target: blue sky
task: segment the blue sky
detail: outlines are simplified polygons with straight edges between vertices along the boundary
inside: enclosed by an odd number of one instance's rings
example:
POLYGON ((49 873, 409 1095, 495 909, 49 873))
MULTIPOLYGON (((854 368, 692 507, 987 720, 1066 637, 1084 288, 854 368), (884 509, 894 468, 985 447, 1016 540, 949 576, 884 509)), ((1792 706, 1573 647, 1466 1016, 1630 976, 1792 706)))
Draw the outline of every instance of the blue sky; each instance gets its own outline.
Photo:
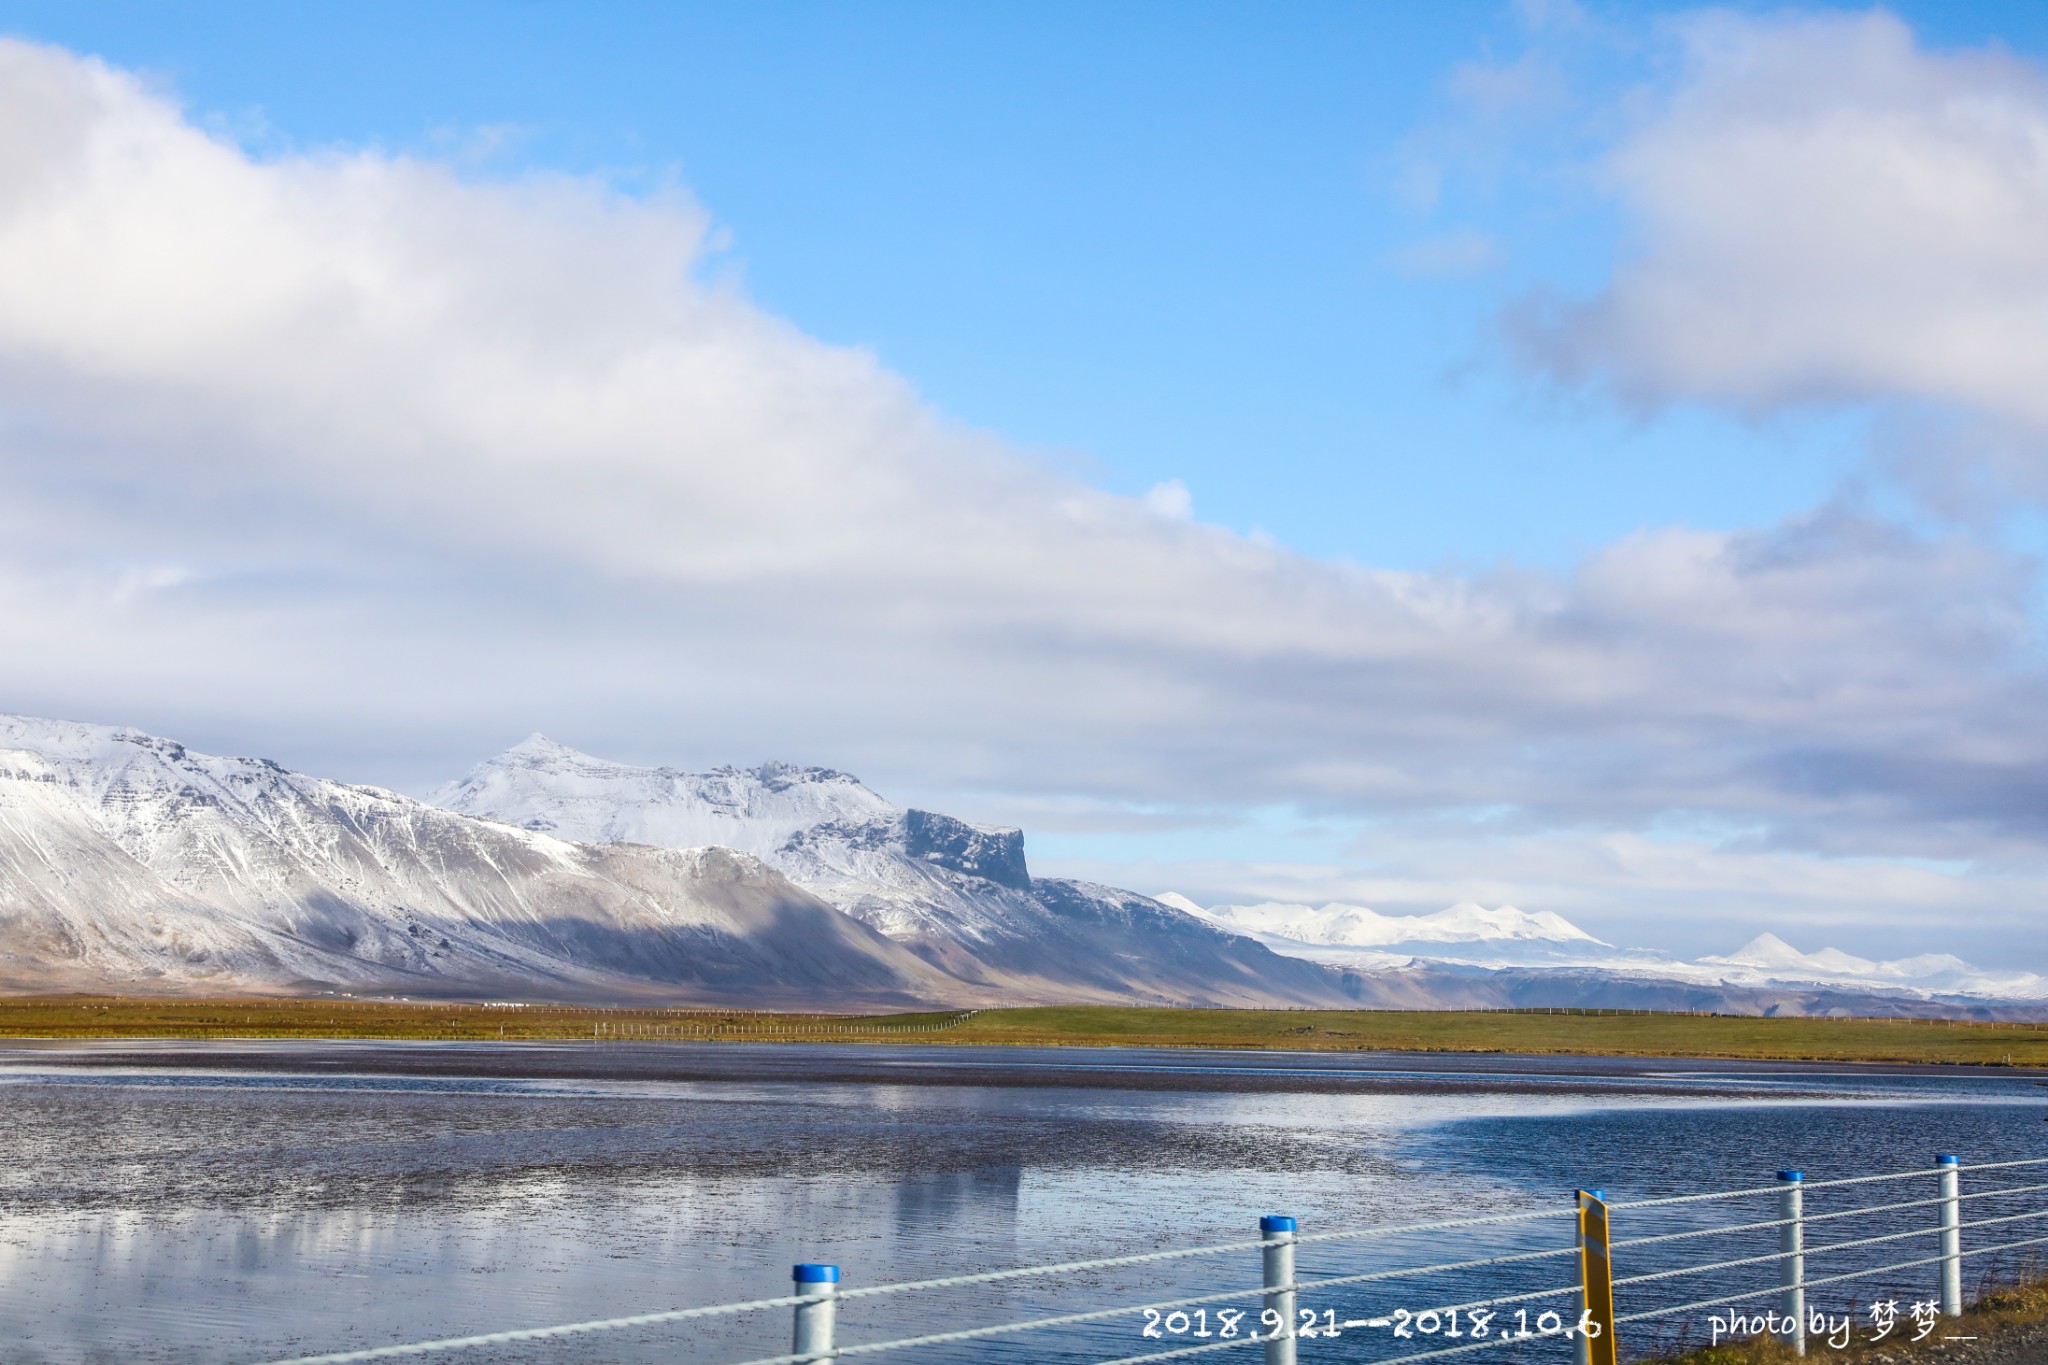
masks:
POLYGON ((895 797, 1028 826, 1041 864, 1210 899, 1285 896, 1424 911, 1470 895, 1722 949, 1761 927, 1879 955, 1929 946, 1961 914, 1985 942, 2048 952, 2048 934, 2015 907, 2048 887, 2048 834, 2037 828, 2038 542, 2044 417, 2026 393, 2042 264, 2024 243, 2042 173, 2011 151, 2047 112, 2048 11, 2033 5, 1908 4, 1888 10, 1530 4, 1513 5, 5 4, 0 30, 47 46, 15 84, 90 92, 15 111, 36 158, 100 168, 76 200, 37 200, 55 180, 0 163, 25 212, 0 288, 0 452, 23 495, 0 573, 24 645, 0 665, 0 708, 140 724, 206 746, 419 791, 533 729, 612 757, 697 764, 782 757, 850 767, 895 797), (1879 168, 1919 157, 1989 177, 1923 198, 1879 168), (96 222, 118 270, 30 228, 96 222), (642 364, 674 367, 613 429, 642 364), (556 438, 542 390, 595 418, 556 438), (73 135, 144 149, 103 162, 71 151, 73 135))

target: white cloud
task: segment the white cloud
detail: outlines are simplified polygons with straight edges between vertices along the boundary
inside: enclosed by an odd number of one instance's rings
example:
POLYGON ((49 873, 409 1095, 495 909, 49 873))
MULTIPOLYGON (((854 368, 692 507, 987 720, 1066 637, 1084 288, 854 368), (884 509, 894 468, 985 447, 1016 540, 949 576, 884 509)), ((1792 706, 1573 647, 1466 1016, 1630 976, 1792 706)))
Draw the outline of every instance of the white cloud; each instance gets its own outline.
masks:
POLYGON ((2048 231, 2048 82, 2037 67, 1998 50, 1927 51, 1895 15, 1877 11, 1756 18, 1717 11, 1684 20, 1685 74, 1677 89, 1606 160, 1606 175, 1634 224, 1634 248, 1603 291, 1586 302, 1531 305, 1518 334, 1537 363, 1569 381, 1598 380, 1640 405, 1697 399, 1753 411, 1836 401, 1935 402, 2048 435, 2048 231))
POLYGON ((1069 799, 1167 809, 1289 803, 1386 821, 1497 807, 1528 830, 1639 829, 1676 814, 1748 829, 1775 854, 2016 858, 2039 850, 2048 722, 2023 569, 1972 542, 1912 535, 1849 506, 1750 533, 1649 531, 1596 553, 1574 574, 1413 574, 1317 561, 1197 521, 1179 483, 1126 499, 1071 481, 932 411, 867 353, 821 345, 706 275, 707 214, 680 194, 639 201, 566 179, 476 184, 432 163, 361 153, 252 159, 122 73, 48 49, 0 43, 0 573, 0 708, 135 723, 332 772, 426 785, 535 728, 619 758, 711 763, 776 755, 844 765, 907 799, 971 790, 1014 801, 1069 799))
POLYGON ((1138 501, 1146 510, 1165 520, 1187 522, 1193 520, 1192 494, 1183 482, 1177 479, 1164 481, 1150 488, 1138 501))

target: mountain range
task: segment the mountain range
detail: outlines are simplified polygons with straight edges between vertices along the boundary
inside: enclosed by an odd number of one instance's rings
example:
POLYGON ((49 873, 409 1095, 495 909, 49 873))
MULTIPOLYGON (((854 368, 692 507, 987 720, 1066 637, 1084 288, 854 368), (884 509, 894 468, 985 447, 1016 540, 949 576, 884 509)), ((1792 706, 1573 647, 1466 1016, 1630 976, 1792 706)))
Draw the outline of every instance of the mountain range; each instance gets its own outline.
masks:
POLYGON ((1476 969, 1510 982, 1538 968, 1551 981, 1599 981, 1604 995, 1631 988, 1643 996, 1670 999, 1673 989, 1720 991, 1738 1009, 1755 1008, 1765 997, 1791 989, 1817 992, 1847 1009, 1849 994, 1869 997, 1852 1007, 1880 1014, 1908 1003, 1957 1005, 2048 1000, 2048 978, 2023 970, 1983 970, 1951 954, 1930 954, 1888 961, 1867 960, 1831 947, 1803 953, 1772 933, 1762 933, 1733 953, 1688 961, 1652 949, 1620 947, 1594 937, 1553 912, 1526 912, 1509 905, 1490 910, 1469 901, 1432 914, 1389 916, 1356 905, 1333 903, 1319 907, 1280 903, 1203 906, 1169 891, 1161 901, 1256 939, 1281 954, 1374 975, 1425 970, 1476 969))
POLYGON ((319 990, 850 1007, 1037 1001, 1343 1004, 1342 977, 1144 897, 1082 882, 1030 877, 1019 834, 893 807, 845 774, 777 765, 696 775, 607 764, 537 738, 483 765, 443 796, 455 810, 386 790, 294 773, 266 760, 207 756, 133 729, 0 716, 0 986, 8 989, 319 990))
POLYGON ((0 715, 0 990, 347 993, 870 1009, 1022 1003, 1432 1007, 1589 1006, 1771 1012, 1982 1012, 2003 1002, 2048 999, 2048 982, 2025 972, 1985 973, 1949 956, 1873 962, 1829 949, 1806 955, 1765 934, 1732 955, 1689 962, 1605 943, 1552 912, 1462 904, 1427 915, 1385 915, 1359 905, 1200 905, 1173 893, 1151 896, 1030 871, 1022 831, 894 805, 845 772, 779 763, 698 773, 606 761, 534 735, 424 799, 290 771, 264 759, 212 757, 134 729, 0 715))

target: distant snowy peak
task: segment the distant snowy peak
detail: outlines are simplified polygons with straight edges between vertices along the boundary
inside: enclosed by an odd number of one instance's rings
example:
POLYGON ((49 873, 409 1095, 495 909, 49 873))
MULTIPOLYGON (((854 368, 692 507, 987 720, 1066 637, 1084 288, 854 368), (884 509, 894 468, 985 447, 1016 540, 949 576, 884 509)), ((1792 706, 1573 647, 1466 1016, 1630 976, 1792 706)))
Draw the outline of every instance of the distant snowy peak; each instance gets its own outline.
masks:
POLYGON ((1432 935, 1447 941, 1508 940, 1531 940, 1607 945, 1552 911, 1527 912, 1508 904, 1489 910, 1468 900, 1445 910, 1411 919, 1431 926, 1432 935))
POLYGON ((536 732, 498 756, 478 766, 476 773, 496 767, 521 768, 552 775, 567 772, 612 781, 685 778, 703 782, 712 778, 737 779, 757 785, 767 791, 782 792, 801 787, 837 786, 856 789, 870 802, 881 803, 881 798, 864 787, 855 776, 831 769, 771 760, 749 770, 723 765, 704 774, 693 774, 665 766, 647 767, 626 764, 593 756, 536 732))
POLYGON ((1798 950, 1774 934, 1764 932, 1730 955, 1702 957, 1702 965, 1733 970, 1736 979, 1761 978, 1776 981, 1889 985, 1949 993, 2024 998, 2048 996, 2048 981, 2033 973, 1985 971, 1951 954, 1924 954, 1896 960, 1873 961, 1830 947, 1808 953, 1798 950))
POLYGON ((1338 947, 1379 948, 1399 944, 1442 943, 1547 943, 1608 946, 1552 911, 1526 912, 1509 905, 1490 910, 1470 901, 1424 915, 1384 915, 1362 906, 1332 903, 1319 908, 1295 904, 1221 905, 1204 909, 1178 894, 1168 893, 1160 900, 1237 931, 1280 937, 1308 944, 1338 947))
POLYGON ((580 842, 630 842, 669 847, 725 846, 766 857, 783 848, 797 833, 825 824, 856 824, 903 814, 851 775, 829 769, 770 762, 753 769, 723 767, 704 773, 632 765, 596 758, 537 734, 473 769, 466 777, 432 794, 429 800, 443 808, 543 831, 580 842))
POLYGON ((1767 969, 1803 969, 1830 975, 1870 975, 1880 971, 1880 964, 1833 948, 1824 948, 1812 953, 1803 953, 1774 934, 1766 932, 1759 935, 1734 953, 1724 957, 1706 956, 1703 962, 1767 969))

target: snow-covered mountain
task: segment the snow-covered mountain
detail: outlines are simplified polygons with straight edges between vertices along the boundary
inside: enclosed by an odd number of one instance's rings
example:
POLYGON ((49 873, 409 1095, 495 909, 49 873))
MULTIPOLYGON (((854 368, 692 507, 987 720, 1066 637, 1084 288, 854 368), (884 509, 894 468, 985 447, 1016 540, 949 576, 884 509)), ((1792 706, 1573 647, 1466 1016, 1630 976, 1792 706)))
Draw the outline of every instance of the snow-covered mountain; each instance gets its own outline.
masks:
POLYGON ((457 814, 391 792, 296 774, 263 760, 210 757, 135 730, 0 715, 0 984, 17 989, 157 986, 166 989, 382 989, 425 994, 497 991, 582 997, 660 994, 673 998, 894 1002, 960 998, 962 984, 798 888, 754 856, 717 848, 685 852, 627 845, 590 846, 457 814))
POLYGON ((1901 989, 1923 995, 1974 996, 2014 1000, 2048 998, 2048 978, 2026 971, 1986 971, 1950 954, 1925 954, 1903 959, 1879 961, 1858 957, 1831 947, 1805 954, 1772 933, 1763 933, 1730 955, 1702 957, 1697 965, 1733 983, 1808 983, 1901 989))
POLYGON ((1298 943, 1323 946, 1384 949, 1411 944, 1478 944, 1529 943, 1582 945, 1590 949, 1610 947, 1551 911, 1526 912, 1510 905, 1491 910, 1467 901, 1438 912, 1418 915, 1385 915, 1363 906, 1332 902, 1321 907, 1273 902, 1203 908, 1177 893, 1166 893, 1160 900, 1243 932, 1277 936, 1298 943))
POLYGON ((1277 952, 1331 965, 1373 971, 1421 960, 1484 966, 1588 966, 1623 960, 1629 955, 1583 931, 1552 911, 1527 912, 1510 905, 1491 910, 1469 901, 1426 915, 1386 915, 1360 905, 1333 903, 1320 907, 1276 902, 1203 908, 1173 892, 1159 898, 1226 928, 1251 935, 1277 952))
MULTIPOLYGON (((1763 933, 1732 954, 1687 961, 1651 950, 1618 948, 1586 933, 1553 912, 1526 912, 1508 905, 1490 911, 1469 901, 1432 914, 1395 916, 1340 902, 1318 907, 1280 903, 1202 907, 1174 892, 1159 900, 1255 937, 1278 953, 1389 978, 1399 972, 1411 978, 1436 968, 1477 969, 1504 975, 1489 988, 1532 1004, 1527 992, 1545 979, 1524 969, 1537 969, 1566 990, 1614 1003, 1620 991, 1666 1002, 1688 999, 1680 988, 1722 992, 1718 1005, 1687 1004, 1684 1008, 1750 1008, 1765 996, 1782 1002, 1785 992, 1860 992, 1864 1009, 1881 1009, 1884 998, 1905 1002, 2029 1001, 2048 998, 2048 978, 2024 971, 1984 971, 1952 955, 1934 954, 1877 962, 1831 948, 1803 953, 1773 934, 1763 933)), ((1488 999, 1477 978, 1465 976, 1451 998, 1488 999)), ((1571 1003, 1552 994, 1543 1003, 1571 1003)))
POLYGON ((1238 932, 1149 898, 1091 883, 1031 876, 1020 830, 976 825, 937 813, 897 807, 843 772, 781 764, 698 773, 600 760, 535 735, 431 796, 447 809, 587 842, 618 840, 671 847, 715 843, 753 853, 829 903, 893 939, 960 981, 1019 999, 1337 1005, 1348 1001, 1339 975, 1269 949, 1238 932))
POLYGON ((1444 950, 1444 945, 1475 945, 1481 958, 1501 958, 1509 948, 1537 948, 1539 956, 1562 956, 1586 961, 1613 948, 1552 911, 1521 911, 1507 904, 1493 912, 1468 900, 1433 915, 1384 915, 1360 905, 1287 905, 1274 899, 1255 905, 1219 905, 1205 909, 1175 892, 1166 892, 1160 900, 1218 925, 1268 941, 1278 938, 1286 944, 1280 953, 1307 947, 1336 951, 1325 954, 1295 954, 1339 962, 1357 960, 1353 950, 1371 950, 1382 956, 1461 956, 1444 950))

